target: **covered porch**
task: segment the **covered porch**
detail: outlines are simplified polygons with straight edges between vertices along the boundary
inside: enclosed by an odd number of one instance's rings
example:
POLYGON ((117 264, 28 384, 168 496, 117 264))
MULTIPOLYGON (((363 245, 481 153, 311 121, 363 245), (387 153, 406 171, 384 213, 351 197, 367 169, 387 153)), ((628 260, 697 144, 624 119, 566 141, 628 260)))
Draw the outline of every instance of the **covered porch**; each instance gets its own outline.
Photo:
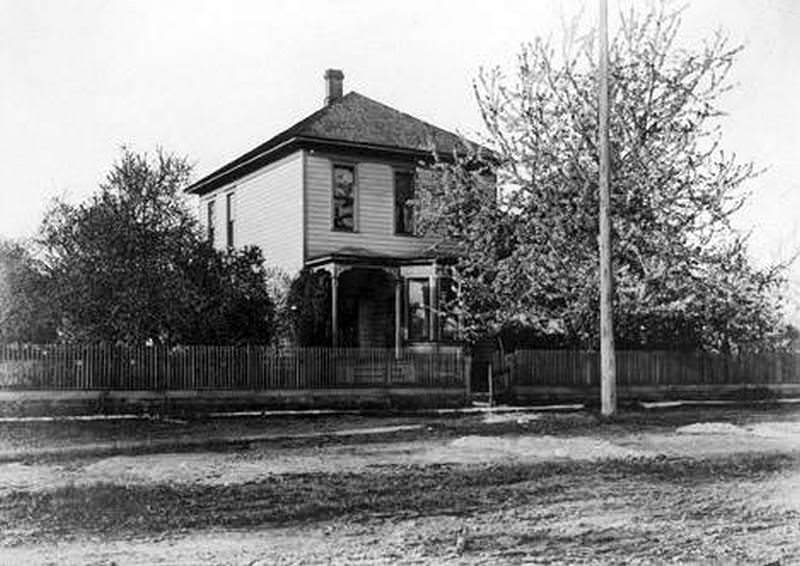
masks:
POLYGON ((403 258, 370 256, 350 254, 335 254, 306 263, 311 269, 327 271, 331 277, 331 342, 333 347, 360 348, 393 348, 399 359, 402 349, 423 352, 458 346, 458 318, 445 313, 440 307, 444 301, 442 294, 450 291, 448 263, 440 258, 403 258))

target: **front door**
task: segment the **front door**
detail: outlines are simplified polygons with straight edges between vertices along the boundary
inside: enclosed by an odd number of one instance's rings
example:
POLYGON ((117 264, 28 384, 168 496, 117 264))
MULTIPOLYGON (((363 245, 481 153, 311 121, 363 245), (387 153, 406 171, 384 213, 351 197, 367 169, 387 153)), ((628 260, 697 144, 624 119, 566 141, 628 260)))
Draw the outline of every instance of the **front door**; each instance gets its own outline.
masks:
POLYGON ((340 344, 345 347, 376 348, 392 348, 394 335, 394 283, 392 277, 380 268, 351 268, 340 276, 339 299, 340 319, 339 328, 340 344))

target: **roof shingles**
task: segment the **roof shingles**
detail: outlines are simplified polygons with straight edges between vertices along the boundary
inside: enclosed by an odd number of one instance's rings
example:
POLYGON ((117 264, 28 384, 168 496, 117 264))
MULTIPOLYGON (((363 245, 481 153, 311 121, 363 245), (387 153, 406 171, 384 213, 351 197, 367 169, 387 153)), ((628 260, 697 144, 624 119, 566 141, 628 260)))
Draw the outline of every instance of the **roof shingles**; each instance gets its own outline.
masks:
POLYGON ((244 165, 264 156, 274 149, 295 139, 313 139, 381 147, 390 150, 420 152, 437 152, 443 155, 451 155, 464 143, 461 137, 352 91, 346 95, 319 110, 250 151, 196 182, 187 188, 188 192, 204 193, 225 181, 235 180, 238 171, 244 172, 244 165))
POLYGON ((298 130, 297 134, 335 140, 378 145, 421 151, 437 151, 441 153, 450 153, 459 146, 460 139, 457 135, 432 125, 373 100, 356 92, 350 92, 339 100, 326 107, 316 118, 305 124, 298 130))

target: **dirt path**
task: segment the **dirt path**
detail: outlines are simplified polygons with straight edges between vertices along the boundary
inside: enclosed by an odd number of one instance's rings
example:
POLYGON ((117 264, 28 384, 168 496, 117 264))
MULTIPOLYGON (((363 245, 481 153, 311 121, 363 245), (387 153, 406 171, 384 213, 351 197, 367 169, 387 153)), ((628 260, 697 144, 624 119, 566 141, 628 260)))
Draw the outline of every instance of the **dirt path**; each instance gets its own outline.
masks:
MULTIPOLYGON (((502 436, 473 434, 449 439, 361 443, 278 449, 260 446, 241 452, 215 452, 171 453, 114 457, 55 463, 0 463, 0 496, 16 491, 48 490, 70 486, 88 487, 99 484, 144 485, 157 483, 222 486, 255 482, 276 476, 315 473, 356 473, 369 468, 396 466, 519 464, 553 461, 578 461, 632 458, 681 457, 701 457, 750 452, 767 452, 772 453, 800 451, 800 422, 764 422, 745 427, 713 422, 681 427, 670 433, 640 433, 601 438, 590 436, 563 437, 519 434, 502 436)), ((362 435, 403 429, 397 426, 362 429, 362 435)))
POLYGON ((473 424, 458 436, 422 435, 415 440, 333 443, 284 447, 265 444, 236 452, 175 453, 0 465, 0 564, 332 564, 665 563, 800 563, 800 419, 696 422, 654 431, 614 429, 600 434, 557 435, 526 432, 524 415, 512 416, 518 427, 497 435, 502 419, 493 417, 484 429, 473 424))
MULTIPOLYGON (((121 536, 106 538, 81 537, 52 544, 22 545, 3 549, 4 563, 27 564, 178 564, 484 564, 651 564, 655 563, 736 564, 796 563, 800 558, 800 519, 797 504, 782 497, 786 490, 800 485, 798 470, 759 481, 725 478, 714 481, 660 482, 622 472, 612 478, 597 478, 589 485, 585 476, 560 475, 515 483, 504 487, 488 486, 478 497, 491 499, 492 489, 505 489, 500 500, 466 509, 411 515, 389 511, 338 519, 299 523, 290 527, 218 528, 196 529, 164 535, 121 536), (458 549, 458 538, 466 531, 464 550, 458 549)), ((239 501, 238 514, 254 509, 254 500, 239 501)))

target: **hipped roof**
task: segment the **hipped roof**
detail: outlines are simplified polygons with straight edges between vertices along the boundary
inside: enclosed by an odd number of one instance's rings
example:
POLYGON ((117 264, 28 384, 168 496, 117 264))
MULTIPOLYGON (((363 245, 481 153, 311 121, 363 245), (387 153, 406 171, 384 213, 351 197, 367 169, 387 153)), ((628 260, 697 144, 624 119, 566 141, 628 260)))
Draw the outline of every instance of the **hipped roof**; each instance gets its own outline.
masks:
POLYGON ((430 158, 434 152, 446 157, 467 149, 465 143, 473 149, 485 149, 450 132, 352 91, 341 98, 329 104, 251 150, 189 186, 187 192, 203 194, 243 176, 299 148, 314 147, 365 152, 397 157, 430 158))

